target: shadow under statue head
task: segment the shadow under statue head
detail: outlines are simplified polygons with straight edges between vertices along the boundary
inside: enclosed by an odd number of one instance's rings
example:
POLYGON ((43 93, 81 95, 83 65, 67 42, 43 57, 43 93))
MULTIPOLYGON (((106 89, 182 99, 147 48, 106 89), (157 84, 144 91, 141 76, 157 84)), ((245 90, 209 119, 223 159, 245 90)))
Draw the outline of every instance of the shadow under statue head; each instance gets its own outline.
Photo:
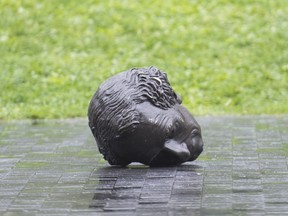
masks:
POLYGON ((199 156, 203 149, 203 145, 200 126, 184 106, 181 105, 181 98, 175 93, 167 79, 167 74, 152 66, 148 68, 134 68, 111 77, 102 84, 93 96, 88 109, 89 126, 95 138, 100 152, 111 165, 118 165, 125 166, 133 162, 138 162, 152 166, 168 166, 177 165, 187 161, 193 161, 199 156))

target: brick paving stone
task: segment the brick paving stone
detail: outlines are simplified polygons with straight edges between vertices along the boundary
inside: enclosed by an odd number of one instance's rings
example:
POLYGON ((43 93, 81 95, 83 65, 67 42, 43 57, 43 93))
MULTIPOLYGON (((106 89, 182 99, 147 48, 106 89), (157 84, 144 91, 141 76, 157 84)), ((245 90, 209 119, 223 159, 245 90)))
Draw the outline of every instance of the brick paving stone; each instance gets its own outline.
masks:
POLYGON ((198 160, 175 167, 152 168, 136 163, 125 168, 109 166, 98 152, 97 147, 85 119, 81 119, 38 121, 22 121, 0 122, 0 215, 8 216, 13 215, 57 216, 72 215, 81 215, 85 216, 96 215, 112 216, 149 215, 249 215, 288 215, 288 115, 280 116, 240 116, 198 117, 197 119, 202 127, 205 150, 198 160))

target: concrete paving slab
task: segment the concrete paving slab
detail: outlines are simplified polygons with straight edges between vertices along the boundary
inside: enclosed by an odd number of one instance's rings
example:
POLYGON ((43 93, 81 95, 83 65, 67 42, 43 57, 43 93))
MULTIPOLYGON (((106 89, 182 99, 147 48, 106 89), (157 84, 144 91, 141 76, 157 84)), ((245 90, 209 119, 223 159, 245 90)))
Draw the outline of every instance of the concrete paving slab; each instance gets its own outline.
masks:
POLYGON ((288 115, 280 116, 240 116, 198 117, 197 119, 202 127, 205 146, 204 152, 198 160, 175 167, 152 168, 136 163, 125 168, 109 166, 98 152, 97 147, 85 119, 56 120, 42 121, 22 121, 0 122, 0 215, 8 216, 13 215, 35 215, 39 216, 74 215, 126 215, 237 215, 288 215, 288 115))

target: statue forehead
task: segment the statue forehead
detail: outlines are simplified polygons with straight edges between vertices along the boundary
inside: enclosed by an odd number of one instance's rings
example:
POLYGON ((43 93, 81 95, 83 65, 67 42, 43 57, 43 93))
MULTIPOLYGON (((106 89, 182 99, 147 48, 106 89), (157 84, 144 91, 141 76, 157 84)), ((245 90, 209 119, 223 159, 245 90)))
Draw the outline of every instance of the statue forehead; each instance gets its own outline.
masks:
POLYGON ((166 109, 165 110, 157 107, 148 102, 143 102, 145 103, 138 104, 136 107, 137 111, 141 114, 142 120, 146 120, 149 122, 154 123, 168 124, 166 125, 174 124, 172 123, 176 120, 184 122, 184 121, 178 107, 180 105, 176 105, 170 108, 166 109))
POLYGON ((142 122, 143 121, 145 121, 152 124, 153 125, 157 124, 155 125, 161 126, 161 128, 167 128, 173 127, 173 125, 177 122, 184 125, 185 128, 195 128, 200 129, 200 126, 186 108, 178 104, 177 104, 172 107, 168 109, 164 110, 152 105, 152 104, 148 102, 144 102, 144 103, 139 104, 135 107, 141 115, 142 122))

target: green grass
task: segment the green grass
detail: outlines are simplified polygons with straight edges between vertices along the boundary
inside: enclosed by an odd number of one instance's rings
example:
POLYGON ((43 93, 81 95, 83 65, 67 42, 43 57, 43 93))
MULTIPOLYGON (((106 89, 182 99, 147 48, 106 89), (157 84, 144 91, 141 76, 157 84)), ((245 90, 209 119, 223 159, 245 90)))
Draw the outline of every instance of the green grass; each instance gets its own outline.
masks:
POLYGON ((40 1, 32 0, 1 0, 0 5, 0 115, 0 119, 43 118, 62 118, 86 116, 88 103, 99 84, 112 75, 132 67, 141 67, 153 65, 167 72, 173 87, 183 98, 184 103, 192 113, 199 115, 208 114, 275 114, 288 113, 288 30, 288 0, 267 1, 237 0, 189 0, 185 1, 171 0, 159 1, 109 0, 105 1, 47 0, 40 1))

